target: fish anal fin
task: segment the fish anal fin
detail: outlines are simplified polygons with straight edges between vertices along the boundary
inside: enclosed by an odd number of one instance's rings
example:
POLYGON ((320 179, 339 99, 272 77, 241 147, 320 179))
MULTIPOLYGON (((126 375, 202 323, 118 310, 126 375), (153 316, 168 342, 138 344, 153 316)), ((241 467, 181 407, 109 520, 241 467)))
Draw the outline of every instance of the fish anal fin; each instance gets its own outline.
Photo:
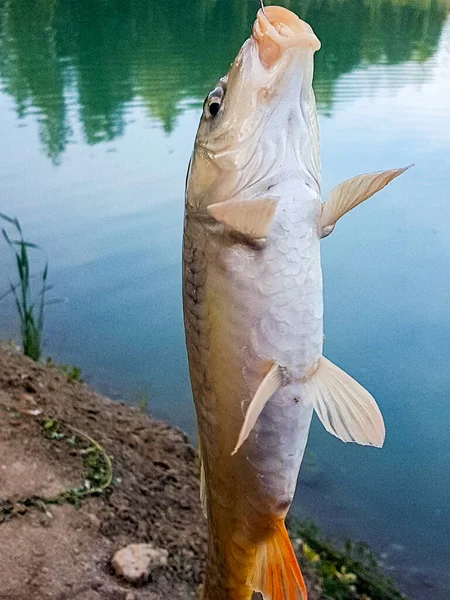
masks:
POLYGON ((232 453, 233 456, 245 441, 248 437, 267 402, 274 393, 282 386, 284 377, 283 369, 276 364, 273 364, 261 383, 249 405, 246 413, 244 421, 239 434, 237 443, 232 453))
POLYGON ((322 206, 322 212, 320 221, 319 232, 321 237, 325 237, 332 232, 337 221, 345 214, 386 186, 394 179, 403 173, 413 165, 401 168, 371 173, 362 174, 345 181, 341 183, 332 189, 326 201, 322 206))
POLYGON ((359 444, 382 447, 385 439, 385 428, 382 415, 374 399, 368 391, 349 375, 324 357, 322 357, 317 371, 310 379, 305 382, 305 393, 307 398, 312 404, 319 418, 327 431, 345 442, 355 442, 359 444))
POLYGON ((266 238, 277 206, 278 200, 274 198, 264 198, 256 200, 232 200, 216 203, 208 206, 207 210, 210 216, 233 231, 251 241, 256 241, 266 238))
POLYGON ((248 579, 247 584, 253 591, 262 593, 264 599, 273 600, 307 600, 307 592, 303 577, 288 535, 283 519, 275 522, 273 533, 266 541, 261 543, 256 552, 254 567, 248 579))

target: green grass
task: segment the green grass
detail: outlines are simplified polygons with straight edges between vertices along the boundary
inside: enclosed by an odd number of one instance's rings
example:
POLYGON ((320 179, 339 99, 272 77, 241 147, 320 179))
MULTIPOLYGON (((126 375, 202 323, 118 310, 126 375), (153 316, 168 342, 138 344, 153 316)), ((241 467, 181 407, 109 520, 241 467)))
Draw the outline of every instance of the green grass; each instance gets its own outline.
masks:
POLYGON ((31 273, 29 251, 39 249, 37 245, 25 240, 23 234, 21 226, 17 218, 12 218, 0 212, 0 219, 6 222, 13 231, 17 239, 13 239, 5 228, 2 229, 3 236, 14 255, 18 276, 18 282, 10 285, 9 291, 0 296, 0 300, 8 295, 13 294, 20 322, 20 330, 22 347, 25 355, 36 361, 40 359, 42 348, 42 337, 44 325, 44 308, 48 302, 46 302, 46 294, 53 287, 47 284, 48 270, 48 262, 39 277, 38 290, 33 295, 32 281, 34 277, 31 273))
POLYGON ((75 382, 84 383, 84 381, 82 377, 82 373, 80 368, 74 365, 62 365, 61 367, 62 371, 66 374, 69 381, 71 382, 75 382))
POLYGON ((58 364, 54 362, 52 358, 47 357, 44 363, 47 367, 55 369, 65 374, 69 382, 73 382, 84 383, 84 378, 83 380, 81 368, 74 365, 66 364, 58 364))
POLYGON ((50 417, 45 417, 40 420, 43 434, 47 439, 59 441, 64 441, 71 447, 76 447, 83 443, 88 442, 88 446, 78 451, 83 456, 84 474, 84 478, 81 486, 73 487, 68 490, 58 497, 62 500, 67 500, 71 502, 78 501, 89 495, 101 493, 111 485, 112 481, 112 463, 110 457, 99 443, 91 437, 82 431, 67 424, 65 425, 50 417))
POLYGON ((140 394, 137 400, 137 406, 139 410, 143 415, 148 414, 148 410, 149 400, 148 395, 144 393, 143 393, 141 394, 140 394))
POLYGON ((119 479, 113 480, 113 469, 111 459, 103 447, 94 439, 82 431, 67 424, 63 424, 50 417, 45 417, 37 420, 41 426, 43 436, 54 443, 67 444, 70 452, 76 452, 83 459, 83 470, 80 483, 52 497, 38 496, 17 499, 11 498, 0 499, 0 525, 17 515, 26 513, 28 509, 37 508, 48 514, 48 505, 69 503, 78 506, 88 497, 102 495, 113 484, 121 483, 119 479))

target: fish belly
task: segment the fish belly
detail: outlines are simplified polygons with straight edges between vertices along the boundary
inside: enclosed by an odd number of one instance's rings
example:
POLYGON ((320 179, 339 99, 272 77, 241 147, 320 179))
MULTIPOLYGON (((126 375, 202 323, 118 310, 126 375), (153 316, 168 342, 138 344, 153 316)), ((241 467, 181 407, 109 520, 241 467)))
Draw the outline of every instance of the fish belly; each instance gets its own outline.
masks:
MULTIPOLYGON (((319 241, 316 225, 320 208, 319 199, 311 194, 298 194, 298 182, 285 182, 283 189, 275 190, 282 195, 267 246, 259 258, 244 265, 237 264, 235 277, 237 289, 243 289, 245 285, 252 287, 252 314, 246 318, 249 329, 248 344, 243 362, 244 374, 249 391, 253 391, 262 382, 257 366, 276 363, 285 369, 288 383, 273 395, 266 405, 248 439, 240 450, 248 466, 244 475, 252 481, 246 493, 249 510, 266 515, 268 519, 284 517, 292 501, 299 470, 305 449, 313 410, 311 405, 304 396, 302 380, 314 372, 322 355, 323 337, 323 296, 319 241)), ((253 396, 250 392, 240 408, 242 419, 253 396)), ((246 514, 246 521, 251 522, 251 514, 246 514)))

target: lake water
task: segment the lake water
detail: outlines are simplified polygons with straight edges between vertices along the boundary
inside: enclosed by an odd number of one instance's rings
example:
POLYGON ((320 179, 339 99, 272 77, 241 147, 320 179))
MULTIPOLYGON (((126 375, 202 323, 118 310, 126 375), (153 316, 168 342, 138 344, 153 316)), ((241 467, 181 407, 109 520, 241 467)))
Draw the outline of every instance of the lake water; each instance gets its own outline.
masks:
MULTIPOLYGON (((203 98, 226 69, 249 32, 257 5, 256 0, 150 0, 0 0, 0 211, 19 218, 27 238, 45 248, 55 295, 68 301, 48 307, 44 352, 59 362, 80 365, 87 380, 110 395, 136 403, 147 393, 151 412, 195 436, 194 415, 189 386, 181 316, 180 263, 184 178, 203 98)), ((316 57, 315 87, 321 132, 324 196, 333 185, 355 174, 416 163, 416 167, 343 220, 323 245, 326 355, 373 391, 386 420, 387 438, 383 451, 343 444, 325 433, 317 421, 313 423, 307 464, 301 475, 295 512, 315 519, 327 533, 337 538, 354 537, 371 542, 393 577, 412 598, 444 600, 450 598, 450 238, 449 234, 450 142, 450 3, 439 0, 295 0, 283 2, 311 23, 323 45, 316 57)), ((17 336, 17 322, 12 301, 0 302, 0 337, 17 336)), ((15 273, 6 244, 0 246, 0 294, 15 273)), ((44 257, 34 253, 36 269, 44 257)))

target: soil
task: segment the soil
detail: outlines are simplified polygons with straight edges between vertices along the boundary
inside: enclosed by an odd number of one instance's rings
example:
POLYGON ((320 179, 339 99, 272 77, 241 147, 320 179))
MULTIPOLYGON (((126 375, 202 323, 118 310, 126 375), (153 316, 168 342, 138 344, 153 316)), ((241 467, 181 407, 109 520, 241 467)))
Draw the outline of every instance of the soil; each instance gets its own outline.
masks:
POLYGON ((63 372, 33 362, 12 348, 0 348, 0 600, 150 600, 195 598, 202 581, 206 549, 206 524, 199 505, 199 493, 197 455, 183 433, 163 423, 154 421, 139 411, 100 396, 81 383, 71 381, 63 372), (75 506, 66 502, 59 505, 36 501, 36 497, 53 497, 69 489, 83 485, 84 467, 82 450, 67 444, 67 439, 47 439, 43 426, 50 418, 65 431, 71 426, 93 438, 110 457, 113 465, 113 482, 104 493, 96 497, 92 496, 75 506), (113 573, 110 564, 115 551, 129 543, 151 543, 169 552, 168 565, 152 572, 149 582, 137 587, 120 580, 113 573), (25 507, 25 498, 33 498, 35 506, 25 507))

